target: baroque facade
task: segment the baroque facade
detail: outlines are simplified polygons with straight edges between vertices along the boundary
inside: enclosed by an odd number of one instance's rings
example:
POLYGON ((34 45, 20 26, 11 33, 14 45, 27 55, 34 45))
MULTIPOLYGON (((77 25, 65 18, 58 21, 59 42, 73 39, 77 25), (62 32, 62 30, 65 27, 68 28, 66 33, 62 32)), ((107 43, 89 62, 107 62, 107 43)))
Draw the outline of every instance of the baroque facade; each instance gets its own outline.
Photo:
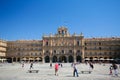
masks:
POLYGON ((71 35, 66 27, 61 27, 57 29, 57 34, 52 35, 51 33, 49 36, 43 35, 43 39, 41 40, 25 40, 11 41, 7 41, 7 52, 6 57, 9 62, 28 61, 34 61, 46 63, 47 62, 51 62, 49 63, 56 62, 82 62, 90 60, 93 61, 109 61, 118 58, 120 58, 120 38, 114 38, 116 37, 108 38, 84 38, 83 34, 82 33, 78 35, 74 33, 75 34, 71 35))
POLYGON ((18 40, 16 41, 8 41, 7 43, 8 45, 6 57, 7 57, 8 62, 12 62, 25 61, 41 61, 42 59, 42 41, 40 40, 18 40))

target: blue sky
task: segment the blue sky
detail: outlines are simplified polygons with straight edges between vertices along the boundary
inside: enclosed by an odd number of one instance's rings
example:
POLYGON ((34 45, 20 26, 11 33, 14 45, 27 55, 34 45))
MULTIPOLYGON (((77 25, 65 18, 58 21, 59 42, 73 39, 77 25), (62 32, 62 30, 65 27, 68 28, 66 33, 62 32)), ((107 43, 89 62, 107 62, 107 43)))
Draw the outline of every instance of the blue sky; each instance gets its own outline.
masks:
POLYGON ((80 34, 82 32, 86 38, 89 37, 107 37, 116 36, 120 37, 120 0, 0 0, 0 38, 7 40, 20 40, 20 39, 24 40, 28 40, 37 39, 35 40, 42 39, 43 34, 49 35, 50 33, 54 34, 57 33, 57 28, 61 26, 66 26, 68 29, 70 34, 72 34, 75 32, 76 34, 80 34))

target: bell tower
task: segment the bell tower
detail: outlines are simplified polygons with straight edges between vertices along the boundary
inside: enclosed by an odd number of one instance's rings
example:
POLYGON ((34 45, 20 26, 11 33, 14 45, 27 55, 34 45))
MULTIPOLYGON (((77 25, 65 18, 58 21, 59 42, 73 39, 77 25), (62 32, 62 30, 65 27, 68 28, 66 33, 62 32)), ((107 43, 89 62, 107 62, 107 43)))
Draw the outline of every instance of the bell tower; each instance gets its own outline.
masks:
POLYGON ((65 36, 69 35, 68 34, 68 29, 65 27, 62 27, 58 28, 58 35, 65 36))

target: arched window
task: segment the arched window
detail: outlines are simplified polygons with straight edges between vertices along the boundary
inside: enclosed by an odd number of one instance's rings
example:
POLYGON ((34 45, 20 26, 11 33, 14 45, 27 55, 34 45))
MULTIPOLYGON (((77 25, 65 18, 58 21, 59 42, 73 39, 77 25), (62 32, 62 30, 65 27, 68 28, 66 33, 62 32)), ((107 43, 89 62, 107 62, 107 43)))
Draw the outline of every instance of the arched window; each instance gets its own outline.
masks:
POLYGON ((97 43, 100 45, 101 45, 101 42, 97 43))
POLYGON ((54 53, 56 53, 56 50, 54 50, 54 53))
POLYGON ((87 50, 87 47, 85 47, 85 50, 87 50))

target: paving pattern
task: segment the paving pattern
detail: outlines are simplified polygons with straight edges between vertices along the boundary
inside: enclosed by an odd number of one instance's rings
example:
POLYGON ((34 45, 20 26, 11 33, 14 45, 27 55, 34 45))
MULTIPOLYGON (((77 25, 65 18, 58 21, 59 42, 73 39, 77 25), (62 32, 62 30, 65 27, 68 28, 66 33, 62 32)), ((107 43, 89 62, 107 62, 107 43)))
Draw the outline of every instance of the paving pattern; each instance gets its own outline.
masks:
POLYGON ((55 76, 54 70, 54 63, 52 64, 53 66, 52 68, 50 68, 49 63, 43 63, 45 64, 39 63, 34 63, 33 66, 33 70, 39 70, 39 72, 37 73, 30 73, 28 72, 30 65, 30 63, 25 63, 24 67, 22 69, 22 64, 18 63, 12 63, 14 64, 6 63, 0 63, 0 80, 120 80, 120 69, 118 70, 119 72, 118 77, 117 77, 113 75, 109 75, 109 68, 110 64, 104 64, 106 65, 100 64, 102 65, 98 64, 94 64, 94 69, 93 69, 91 74, 86 73, 82 74, 81 71, 84 70, 92 70, 89 67, 89 65, 83 64, 79 64, 77 65, 79 76, 80 77, 73 77, 73 68, 71 67, 71 63, 63 63, 63 67, 59 67, 59 75, 57 76, 55 76))

